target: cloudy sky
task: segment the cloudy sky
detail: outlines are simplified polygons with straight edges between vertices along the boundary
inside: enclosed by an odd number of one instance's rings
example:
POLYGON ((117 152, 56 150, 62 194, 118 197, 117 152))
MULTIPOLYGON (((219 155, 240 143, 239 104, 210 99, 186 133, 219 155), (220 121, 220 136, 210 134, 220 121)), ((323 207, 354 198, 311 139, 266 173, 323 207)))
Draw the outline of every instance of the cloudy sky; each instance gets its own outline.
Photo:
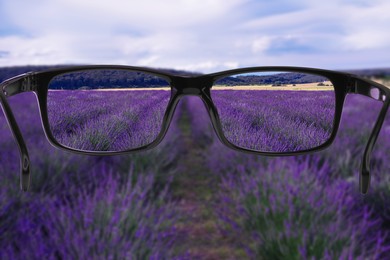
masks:
POLYGON ((241 67, 276 65, 305 66, 332 69, 349 69, 390 67, 390 0, 329 0, 323 1, 301 0, 294 1, 280 0, 217 0, 201 1, 197 0, 131 1, 111 0, 107 1, 93 0, 0 0, 0 66, 36 64, 123 64, 140 66, 172 68, 203 72, 209 72, 241 67))

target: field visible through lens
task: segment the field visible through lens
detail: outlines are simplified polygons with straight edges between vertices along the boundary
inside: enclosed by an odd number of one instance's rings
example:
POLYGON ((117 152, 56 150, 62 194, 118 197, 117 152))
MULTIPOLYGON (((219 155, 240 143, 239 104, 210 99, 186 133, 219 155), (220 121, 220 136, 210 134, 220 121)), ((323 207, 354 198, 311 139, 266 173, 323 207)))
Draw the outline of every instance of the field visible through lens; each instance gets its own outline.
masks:
MULTIPOLYGON (((158 147, 149 151, 125 156, 101 157, 77 155, 56 149, 49 145, 43 133, 36 101, 32 93, 25 93, 8 98, 29 149, 32 173, 32 190, 26 194, 19 191, 19 153, 4 117, 0 116, 0 259, 386 259, 390 252, 390 200, 389 179, 390 122, 387 116, 372 157, 372 184, 368 195, 362 198, 358 188, 358 171, 365 145, 382 103, 366 97, 353 95, 347 97, 339 133, 333 145, 326 150, 310 155, 278 158, 263 157, 236 152, 222 145, 214 133, 202 101, 197 97, 185 97, 179 104, 166 138, 158 147)), ((106 107, 115 111, 130 109, 138 103, 134 100, 126 106, 111 108, 112 103, 125 102, 126 97, 118 91, 106 96, 106 107)), ((321 112, 308 102, 304 103, 315 116, 321 112)), ((284 95, 287 90, 269 90, 263 90, 284 95)), ((157 106, 158 102, 150 102, 142 108, 157 106)), ((247 98, 255 103, 255 95, 247 98)), ((231 112, 230 117, 241 121, 231 112)), ((151 129, 144 127, 145 135, 151 129)), ((293 111, 306 111, 303 107, 293 111)))
POLYGON ((307 150, 320 146, 328 141, 332 132, 335 113, 335 93, 332 83, 326 77, 304 73, 282 72, 253 72, 242 74, 234 75, 220 79, 216 82, 211 91, 211 95, 218 112, 224 134, 228 141, 237 146, 248 149, 265 152, 291 152, 307 150))
POLYGON ((140 90, 98 91, 80 91, 76 90, 60 91, 49 91, 48 96, 49 101, 48 108, 48 113, 51 132, 56 140, 61 144, 68 147, 80 150, 93 151, 123 151, 140 147, 151 143, 156 139, 162 128, 163 118, 170 96, 170 92, 168 88, 167 90, 140 90))
POLYGON ((47 103, 48 122, 52 136, 59 144, 73 149, 87 151, 124 151, 148 145, 155 141, 162 129, 163 119, 170 97, 169 83, 162 78, 152 74, 135 71, 108 69, 97 69, 93 70, 85 70, 61 74, 52 78, 48 86, 47 103))

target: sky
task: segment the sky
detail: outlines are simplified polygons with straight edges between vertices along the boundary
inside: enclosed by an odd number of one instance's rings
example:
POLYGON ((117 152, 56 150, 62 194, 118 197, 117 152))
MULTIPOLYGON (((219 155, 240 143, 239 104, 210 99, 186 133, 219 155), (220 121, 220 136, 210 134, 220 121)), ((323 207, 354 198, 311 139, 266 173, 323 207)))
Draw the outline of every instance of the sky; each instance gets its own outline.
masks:
POLYGON ((353 69, 390 67, 390 0, 328 0, 324 1, 302 0, 291 1, 283 0, 264 1, 260 0, 173 0, 155 1, 151 0, 133 1, 111 0, 107 1, 95 0, 0 0, 0 66, 70 64, 116 64, 185 70, 205 73, 252 66, 300 66, 330 69, 353 69))

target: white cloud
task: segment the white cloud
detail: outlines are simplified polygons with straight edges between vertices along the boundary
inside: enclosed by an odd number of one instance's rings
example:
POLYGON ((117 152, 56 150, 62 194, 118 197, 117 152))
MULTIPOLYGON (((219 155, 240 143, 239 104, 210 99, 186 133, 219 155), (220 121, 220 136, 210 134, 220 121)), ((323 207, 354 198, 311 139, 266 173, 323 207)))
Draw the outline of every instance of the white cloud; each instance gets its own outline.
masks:
POLYGON ((211 71, 216 68, 222 68, 225 70, 231 69, 238 68, 239 64, 238 62, 232 61, 219 62, 215 61, 202 61, 204 62, 200 62, 192 64, 185 64, 173 67, 175 69, 179 70, 183 70, 195 72, 204 71, 211 71))
POLYGON ((372 49, 383 48, 389 50, 390 42, 390 35, 388 31, 390 27, 390 18, 389 14, 390 8, 390 2, 386 1, 378 5, 367 7, 351 7, 349 15, 345 17, 346 21, 345 27, 348 32, 344 40, 345 47, 353 50, 372 49))
POLYGON ((252 52, 256 54, 257 53, 261 53, 265 51, 270 47, 271 43, 271 38, 266 36, 264 36, 262 37, 256 38, 256 39, 252 41, 252 47, 251 45, 252 52))

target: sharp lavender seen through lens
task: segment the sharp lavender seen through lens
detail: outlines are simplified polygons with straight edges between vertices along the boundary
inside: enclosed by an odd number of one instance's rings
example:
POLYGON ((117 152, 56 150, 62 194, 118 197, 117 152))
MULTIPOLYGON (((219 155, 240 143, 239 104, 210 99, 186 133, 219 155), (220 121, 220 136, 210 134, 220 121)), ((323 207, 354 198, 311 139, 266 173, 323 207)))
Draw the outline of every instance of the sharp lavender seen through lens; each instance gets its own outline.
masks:
POLYGON ((124 70, 96 69, 66 73, 56 76, 50 81, 47 98, 47 104, 48 120, 51 133, 58 143, 69 148, 86 151, 123 151, 138 148, 152 143, 157 137, 161 130, 164 114, 170 98, 170 92, 169 83, 164 79, 154 75, 142 72, 124 70))
POLYGON ((332 82, 325 77, 307 73, 276 71, 254 72, 227 76, 216 81, 211 91, 211 97, 217 109, 225 138, 231 143, 241 148, 264 152, 277 152, 275 153, 302 151, 312 149, 322 145, 328 141, 332 133, 336 107, 335 94, 332 82))

